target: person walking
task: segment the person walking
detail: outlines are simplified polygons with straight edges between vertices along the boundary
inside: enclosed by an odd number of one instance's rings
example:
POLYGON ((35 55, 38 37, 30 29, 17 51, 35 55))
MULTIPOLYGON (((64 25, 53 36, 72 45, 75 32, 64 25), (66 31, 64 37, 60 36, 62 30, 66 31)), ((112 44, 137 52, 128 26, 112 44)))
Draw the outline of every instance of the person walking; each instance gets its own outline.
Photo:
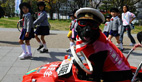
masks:
POLYGON ((30 43, 31 38, 35 38, 34 37, 33 22, 31 13, 30 12, 30 5, 27 3, 21 3, 19 7, 20 7, 21 13, 24 13, 22 14, 23 18, 23 27, 19 40, 20 38, 19 42, 23 51, 23 52, 19 57, 22 61, 22 59, 31 58, 32 56, 32 55, 30 43), (27 52, 25 44, 28 45, 27 46, 28 52, 27 52), (25 43, 24 42, 25 40, 25 43))
POLYGON ((35 37, 39 44, 40 44, 38 49, 37 50, 41 52, 39 53, 48 53, 48 48, 47 50, 46 42, 44 38, 45 38, 45 36, 50 34, 49 30, 50 31, 49 25, 50 26, 48 21, 47 14, 45 10, 45 8, 46 4, 42 1, 41 1, 37 3, 38 9, 39 10, 38 17, 34 22, 34 26, 38 25, 38 26, 35 33, 36 33, 36 36, 35 37), (38 36, 41 35, 41 41, 38 36), (40 49, 45 48, 42 50, 40 49))
POLYGON ((132 13, 130 12, 128 7, 129 6, 125 5, 123 7, 122 20, 123 26, 121 30, 120 36, 120 40, 122 44, 123 42, 123 36, 125 31, 126 31, 128 36, 131 41, 130 47, 131 46, 132 46, 136 43, 132 35, 131 36, 131 31, 132 27, 131 29, 130 26, 132 22, 135 18, 136 16, 132 13))
POLYGON ((121 51, 125 50, 123 48, 123 46, 119 39, 120 38, 119 29, 121 26, 121 22, 119 17, 118 16, 119 10, 116 8, 111 8, 110 10, 112 18, 111 17, 110 26, 110 32, 108 38, 109 39, 111 40, 114 36, 119 46, 121 51))
MULTIPOLYGON (((70 26, 69 33, 68 31, 67 37, 69 38, 70 42, 70 47, 74 45, 77 45, 75 44, 77 33, 75 30, 75 25, 76 27, 77 20, 75 16, 75 14, 77 10, 76 8, 74 11, 69 14, 70 19, 72 20, 70 26)), ((70 52, 72 50, 70 48, 66 50, 66 52, 70 52)))
POLYGON ((111 15, 107 15, 106 17, 106 21, 103 32, 106 36, 107 38, 109 36, 110 28, 110 20, 112 16, 111 15))

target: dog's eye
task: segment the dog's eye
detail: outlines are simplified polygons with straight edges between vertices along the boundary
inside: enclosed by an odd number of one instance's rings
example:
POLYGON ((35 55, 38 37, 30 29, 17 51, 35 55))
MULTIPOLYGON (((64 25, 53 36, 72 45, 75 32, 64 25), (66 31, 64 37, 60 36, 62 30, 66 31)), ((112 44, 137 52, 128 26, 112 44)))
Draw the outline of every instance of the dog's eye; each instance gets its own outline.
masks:
POLYGON ((85 21, 79 21, 78 24, 81 25, 86 25, 88 23, 85 21))
POLYGON ((86 21, 80 20, 79 22, 78 20, 78 25, 82 27, 84 27, 88 25, 89 26, 94 27, 98 27, 97 23, 93 21, 86 21))

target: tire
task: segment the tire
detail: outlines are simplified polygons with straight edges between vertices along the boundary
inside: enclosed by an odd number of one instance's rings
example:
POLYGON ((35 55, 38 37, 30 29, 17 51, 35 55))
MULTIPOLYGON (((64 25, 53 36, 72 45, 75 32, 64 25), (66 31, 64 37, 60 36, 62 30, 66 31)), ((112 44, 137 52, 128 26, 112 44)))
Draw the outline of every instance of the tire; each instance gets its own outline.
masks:
POLYGON ((22 20, 19 20, 17 24, 17 28, 20 33, 22 30, 23 24, 22 26, 23 22, 22 20))

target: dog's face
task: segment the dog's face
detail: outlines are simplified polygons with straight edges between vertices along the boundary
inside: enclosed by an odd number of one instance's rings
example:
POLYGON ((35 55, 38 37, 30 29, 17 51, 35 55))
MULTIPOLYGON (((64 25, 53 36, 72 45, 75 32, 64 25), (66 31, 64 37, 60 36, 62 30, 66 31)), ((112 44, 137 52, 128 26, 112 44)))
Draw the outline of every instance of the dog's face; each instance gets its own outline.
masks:
POLYGON ((99 24, 95 23, 95 21, 91 20, 78 20, 78 25, 76 29, 80 38, 84 41, 88 42, 92 42, 96 41, 99 37, 100 35, 99 30, 98 26, 99 28, 99 24))

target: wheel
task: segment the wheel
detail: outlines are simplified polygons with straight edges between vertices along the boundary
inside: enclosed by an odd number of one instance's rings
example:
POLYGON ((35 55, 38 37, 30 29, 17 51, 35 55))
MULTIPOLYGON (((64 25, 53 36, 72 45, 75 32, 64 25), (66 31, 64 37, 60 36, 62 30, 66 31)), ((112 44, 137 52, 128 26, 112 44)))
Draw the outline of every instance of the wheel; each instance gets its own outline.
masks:
POLYGON ((21 24, 23 24, 23 20, 19 20, 17 24, 17 28, 20 33, 22 30, 23 25, 21 24))
POLYGON ((80 53, 84 58, 84 60, 87 64, 89 67, 89 69, 85 68, 87 67, 83 65, 83 61, 81 61, 81 60, 78 56, 75 51, 75 46, 72 46, 71 48, 71 52, 75 60, 80 67, 88 74, 92 74, 93 72, 93 68, 90 61, 88 59, 82 51, 80 53))

